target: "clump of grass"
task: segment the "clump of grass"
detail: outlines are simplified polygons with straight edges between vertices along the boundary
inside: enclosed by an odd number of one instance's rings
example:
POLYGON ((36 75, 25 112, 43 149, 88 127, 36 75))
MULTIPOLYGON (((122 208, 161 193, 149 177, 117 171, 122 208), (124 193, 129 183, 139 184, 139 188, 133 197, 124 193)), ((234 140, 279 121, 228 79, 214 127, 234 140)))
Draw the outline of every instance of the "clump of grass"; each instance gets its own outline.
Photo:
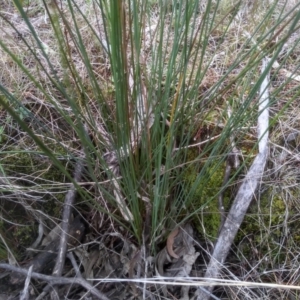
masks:
MULTIPOLYGON (((1 115, 1 151, 6 160, 15 150, 19 153, 31 152, 34 161, 41 160, 50 166, 44 170, 29 171, 28 178, 37 177, 41 182, 30 187, 42 197, 49 194, 62 193, 72 181, 72 170, 82 145, 86 155, 84 182, 89 183, 77 186, 79 202, 84 202, 84 209, 96 210, 114 226, 118 223, 129 232, 137 244, 143 244, 145 229, 149 234, 149 242, 153 255, 157 249, 155 241, 173 224, 197 219, 204 206, 216 208, 211 213, 218 214, 217 198, 221 188, 223 165, 234 144, 243 150, 243 165, 231 174, 233 180, 222 189, 234 191, 229 185, 237 186, 239 177, 245 171, 257 149, 254 140, 257 112, 258 89, 263 78, 259 71, 261 59, 267 56, 280 64, 272 69, 270 90, 272 99, 273 119, 271 137, 274 153, 285 147, 279 136, 285 137, 297 129, 296 118, 290 119, 290 112, 297 116, 298 108, 294 100, 298 97, 297 85, 288 72, 296 75, 299 68, 298 4, 278 1, 244 3, 240 1, 132 1, 69 1, 50 6, 45 2, 40 13, 30 15, 20 1, 14 0, 17 11, 8 2, 0 16, 3 29, 0 37, 2 74, 0 87, 1 115), (192 158, 189 154, 196 134, 209 126, 209 133, 201 139, 203 143, 192 158), (61 175, 42 180, 44 173, 53 168, 61 175), (183 165, 193 169, 192 179, 187 183, 183 165), (217 181, 216 186, 208 193, 203 190, 217 181), (84 132, 84 124, 88 127, 88 137, 84 132)), ((6 183, 12 195, 22 192, 27 195, 25 186, 19 186, 19 190, 12 188, 14 179, 6 175, 6 183)), ((294 205, 286 205, 292 216, 296 216, 298 212, 294 205)), ((289 175, 296 171, 291 165, 280 163, 280 170, 289 165, 289 175)), ((294 189, 289 189, 293 204, 297 202, 294 189)), ((296 184, 298 175, 284 178, 296 184)), ((269 230, 276 232, 272 221, 269 230)), ((288 154, 299 150, 295 146, 288 154)), ((212 231, 219 227, 217 220, 212 231)), ((285 204, 288 200, 281 195, 285 204)), ((207 237, 216 235, 209 232, 207 237)))

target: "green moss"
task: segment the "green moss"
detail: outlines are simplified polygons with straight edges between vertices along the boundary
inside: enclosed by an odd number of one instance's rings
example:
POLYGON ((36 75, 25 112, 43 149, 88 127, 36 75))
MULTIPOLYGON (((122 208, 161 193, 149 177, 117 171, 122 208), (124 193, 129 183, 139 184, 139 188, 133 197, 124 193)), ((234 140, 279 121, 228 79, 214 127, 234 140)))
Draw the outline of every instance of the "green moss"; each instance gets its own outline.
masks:
POLYGON ((258 222, 260 224, 251 223, 254 228, 256 225, 259 231, 262 227, 267 228, 278 227, 282 223, 285 213, 286 207, 285 203, 281 197, 280 193, 276 194, 270 189, 263 193, 260 198, 259 203, 255 202, 251 205, 249 210, 251 214, 259 216, 258 222))
POLYGON ((1 165, 5 170, 7 174, 20 178, 25 175, 29 177, 34 177, 34 182, 39 183, 45 180, 49 180, 57 182, 64 182, 64 174, 54 166, 49 164, 49 161, 40 157, 39 155, 25 151, 21 151, 18 149, 11 148, 8 150, 7 148, 5 154, 1 155, 1 165))
MULTIPOLYGON (((216 238, 220 224, 221 219, 218 204, 218 194, 220 191, 222 186, 224 174, 224 164, 219 162, 215 162, 209 165, 208 163, 199 166, 196 164, 191 165, 184 170, 183 179, 185 190, 190 191, 189 196, 189 201, 196 209, 201 207, 200 213, 194 217, 194 222, 198 231, 208 236, 212 239, 216 238)), ((228 191, 224 193, 223 201, 225 206, 228 206, 230 199, 229 193, 228 191)), ((190 160, 196 153, 195 150, 188 154, 190 160)))
MULTIPOLYGON (((26 152, 10 147, 9 151, 1 154, 1 165, 7 177, 13 177, 16 185, 23 187, 24 191, 33 189, 43 194, 43 202, 28 202, 32 208, 44 211, 48 216, 59 218, 61 214, 61 203, 63 203, 65 196, 65 189, 60 192, 56 188, 54 194, 51 192, 53 188, 52 183, 58 183, 65 182, 65 176, 54 166, 48 160, 41 157, 35 153, 26 152)), ((10 200, 10 194, 15 192, 12 187, 7 189, 7 200, 0 202, 1 211, 7 219, 14 223, 21 224, 24 226, 14 225, 11 223, 3 222, 0 226, 0 233, 16 257, 20 257, 24 252, 24 248, 32 244, 36 236, 37 226, 33 217, 29 215, 21 204, 10 200)), ((0 259, 7 259, 7 251, 3 241, 0 240, 0 259)))
POLYGON ((9 245, 10 251, 14 252, 14 256, 18 259, 20 259, 24 254, 25 249, 34 243, 35 240, 37 236, 37 227, 38 226, 33 223, 31 225, 21 226, 15 226, 13 230, 12 231, 12 235, 11 239, 14 243, 10 242, 10 247, 9 245))
POLYGON ((18 241, 18 243, 24 247, 28 247, 30 245, 34 242, 35 233, 35 229, 34 226, 23 226, 25 227, 16 226, 14 234, 14 236, 18 241))
POLYGON ((241 245, 239 249, 242 251, 244 256, 252 255, 253 249, 256 249, 257 253, 269 253, 270 257, 270 261, 275 261, 274 258, 279 262, 283 262, 285 258, 285 254, 279 249, 280 241, 283 234, 283 224, 286 211, 286 205, 280 194, 274 191, 274 187, 271 187, 261 195, 258 201, 253 201, 239 231, 235 240, 238 245, 243 241, 247 241, 244 246, 241 245), (249 240, 251 240, 252 247, 249 247, 249 240))
POLYGON ((8 259, 8 250, 15 258, 20 259, 24 252, 25 248, 31 245, 34 241, 36 237, 37 226, 32 216, 26 213, 26 210, 20 204, 5 200, 0 202, 0 207, 1 207, 4 218, 0 224, 0 261, 8 259), (4 219, 10 219, 14 224, 10 222, 5 222, 4 219))
POLYGON ((7 252, 6 247, 4 243, 4 240, 6 244, 6 242, 4 238, 4 234, 5 230, 4 226, 4 222, 0 219, 0 236, 1 234, 0 241, 0 263, 3 260, 7 259, 7 252))

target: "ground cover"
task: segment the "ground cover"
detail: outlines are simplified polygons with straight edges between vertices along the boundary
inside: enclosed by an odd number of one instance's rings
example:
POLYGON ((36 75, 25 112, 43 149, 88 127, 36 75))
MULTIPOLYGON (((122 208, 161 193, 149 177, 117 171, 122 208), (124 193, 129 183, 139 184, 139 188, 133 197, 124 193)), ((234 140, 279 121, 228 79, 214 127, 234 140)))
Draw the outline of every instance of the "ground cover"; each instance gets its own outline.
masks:
POLYGON ((200 294, 205 288, 212 299, 297 299, 299 238, 298 222, 299 214, 299 63, 299 5, 293 1, 125 1, 6 1, 0 3, 0 148, 0 183, 0 268, 21 267, 16 273, 4 272, 0 282, 4 297, 18 297, 22 290, 33 298, 104 299, 204 299, 200 294), (214 289, 209 288, 206 273, 222 235, 222 227, 230 218, 230 212, 260 150, 261 142, 268 132, 267 161, 262 174, 254 174, 259 185, 251 193, 251 198, 225 260, 221 262, 214 289), (269 111, 269 124, 259 136, 260 116, 269 111), (267 81, 268 104, 261 110, 262 85, 267 81), (32 277, 30 286, 23 285, 26 277, 32 277), (189 289, 182 283, 188 281, 189 289), (53 274, 46 278, 41 274, 53 274), (31 265, 33 273, 27 272, 31 265))

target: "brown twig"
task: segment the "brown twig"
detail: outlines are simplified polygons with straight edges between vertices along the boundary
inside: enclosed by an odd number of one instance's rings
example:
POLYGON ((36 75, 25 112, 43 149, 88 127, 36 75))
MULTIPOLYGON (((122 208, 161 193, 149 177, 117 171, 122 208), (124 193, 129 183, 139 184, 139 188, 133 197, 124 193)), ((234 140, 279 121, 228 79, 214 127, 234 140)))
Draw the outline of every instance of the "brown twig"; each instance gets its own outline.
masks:
POLYGON ((229 179, 232 167, 229 161, 229 159, 227 159, 222 186, 222 190, 219 195, 218 198, 219 211, 220 213, 221 219, 219 228, 218 233, 220 233, 226 218, 224 205, 223 201, 224 191, 229 179))
POLYGON ((231 171, 233 167, 234 168, 237 169, 239 165, 239 161, 238 157, 240 153, 238 149, 234 147, 231 153, 229 153, 226 163, 226 167, 225 169, 224 176, 222 184, 222 190, 219 195, 218 200, 219 210, 221 218, 220 226, 219 227, 218 234, 220 233, 223 226, 225 222, 226 218, 224 203, 223 199, 225 190, 229 180, 231 171))
MULTIPOLYGON (((102 300, 109 300, 105 295, 96 289, 85 280, 81 278, 67 278, 56 276, 51 276, 38 273, 34 272, 32 272, 31 276, 32 278, 42 280, 51 283, 51 285, 60 285, 75 284, 80 285, 89 291, 99 299, 102 300)), ((0 269, 10 270, 11 271, 16 272, 20 274, 26 275, 28 274, 28 270, 10 265, 8 264, 0 264, 0 269)))
MULTIPOLYGON (((138 250, 130 261, 129 264, 129 270, 128 275, 129 273, 129 278, 132 279, 134 278, 134 269, 136 266, 136 265, 140 263, 142 257, 141 254, 141 250, 138 250)), ((138 284, 134 283, 130 283, 131 286, 133 291, 136 296, 138 295, 136 285, 138 284)))
MULTIPOLYGON (((71 214, 72 207, 74 203, 76 194, 76 185, 72 184, 70 189, 67 194, 65 198, 63 214, 62 219, 62 231, 60 239, 59 250, 54 268, 52 272, 53 276, 61 276, 64 265, 66 255, 68 238, 69 226, 71 214)), ((82 146, 82 156, 77 161, 75 167, 74 176, 74 180, 76 183, 80 181, 83 169, 84 159, 85 154, 82 146)), ((51 298, 54 299, 58 299, 53 290, 51 298)), ((84 128, 84 134, 87 135, 87 126, 85 123, 84 128)))
POLYGON ((170 256, 177 259, 180 257, 174 252, 173 248, 174 240, 177 235, 179 232, 179 227, 176 227, 169 235, 167 239, 167 251, 170 256))
MULTIPOLYGON (((69 230, 71 211, 75 199, 76 193, 76 189, 74 183, 71 188, 68 192, 65 199, 63 214, 62 221, 62 230, 60 239, 59 250, 55 266, 53 270, 53 276, 61 276, 64 264, 66 254, 67 246, 67 242, 69 234, 69 230)), ((79 159, 76 164, 75 168, 74 181, 78 182, 79 181, 80 181, 83 168, 83 160, 79 159)))

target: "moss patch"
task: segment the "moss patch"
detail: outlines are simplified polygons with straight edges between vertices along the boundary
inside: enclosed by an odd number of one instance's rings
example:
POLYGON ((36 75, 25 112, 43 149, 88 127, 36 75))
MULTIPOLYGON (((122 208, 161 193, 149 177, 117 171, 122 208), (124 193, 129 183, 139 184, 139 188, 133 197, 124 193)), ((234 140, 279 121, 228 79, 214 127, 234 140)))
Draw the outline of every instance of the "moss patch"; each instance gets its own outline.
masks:
MULTIPOLYGON (((33 209, 37 209, 43 211, 48 215, 59 218, 61 211, 61 207, 60 203, 63 203, 66 193, 65 189, 60 191, 58 187, 53 187, 53 183, 61 183, 65 182, 65 176, 45 158, 40 157, 38 154, 18 150, 11 148, 1 155, 1 167, 7 180, 12 184, 7 184, 7 189, 2 193, 6 195, 0 202, 0 213, 8 222, 3 221, 0 225, 0 233, 7 244, 17 258, 19 252, 21 256, 25 248, 32 244, 36 238, 37 226, 35 219, 23 206, 25 203, 33 209), (22 203, 19 202, 19 197, 22 197, 22 203), (37 196, 39 200, 36 202, 37 196)), ((0 240, 0 259, 7 258, 6 248, 2 240, 0 240)))
POLYGON ((274 187, 271 187, 260 196, 259 200, 252 203, 239 231, 236 238, 236 243, 240 245, 239 249, 244 253, 242 254, 248 257, 250 256, 255 248, 255 253, 259 256, 269 253, 271 255, 270 260, 274 262, 275 259, 284 261, 285 256, 279 248, 280 241, 284 234, 284 222, 286 211, 286 205, 279 192, 277 193, 274 192, 274 187), (251 247, 249 247, 249 240, 251 240, 251 247), (245 241, 245 245, 243 246, 244 243, 241 241, 245 241))
MULTIPOLYGON (((222 187, 225 167, 225 164, 219 161, 215 161, 211 164, 206 163, 200 164, 194 164, 190 165, 184 170, 183 179, 184 189, 189 192, 188 197, 190 202, 195 209, 201 208, 200 212, 194 217, 194 223, 199 232, 213 240, 217 237, 218 230, 220 225, 221 218, 218 205, 218 195, 222 187)), ((228 207, 230 200, 230 191, 226 190, 223 197, 224 206, 228 207)), ((194 152, 189 153, 189 157, 196 154, 195 150, 191 150, 194 152)))

